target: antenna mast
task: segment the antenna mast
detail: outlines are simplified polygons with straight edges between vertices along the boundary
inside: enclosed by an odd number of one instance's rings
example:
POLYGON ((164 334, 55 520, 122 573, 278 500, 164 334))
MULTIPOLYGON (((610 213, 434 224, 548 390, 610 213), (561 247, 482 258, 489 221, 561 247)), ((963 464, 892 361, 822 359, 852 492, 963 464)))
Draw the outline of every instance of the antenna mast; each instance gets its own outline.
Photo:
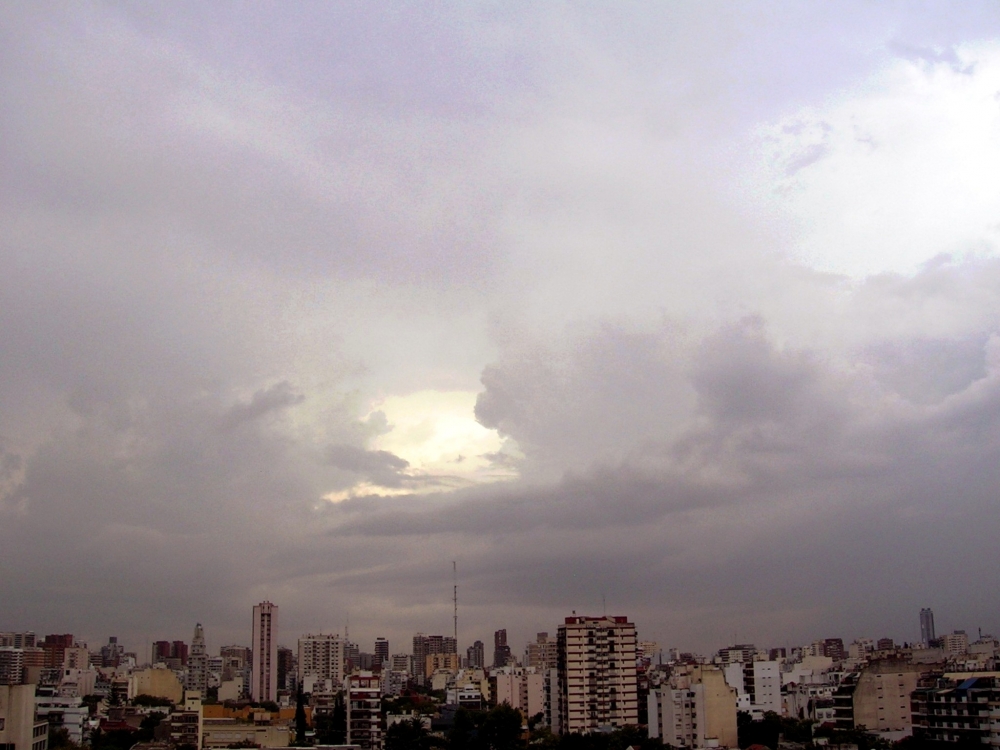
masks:
POLYGON ((454 635, 456 650, 458 649, 457 634, 457 623, 458 619, 457 608, 457 565, 456 561, 453 561, 453 619, 454 635))

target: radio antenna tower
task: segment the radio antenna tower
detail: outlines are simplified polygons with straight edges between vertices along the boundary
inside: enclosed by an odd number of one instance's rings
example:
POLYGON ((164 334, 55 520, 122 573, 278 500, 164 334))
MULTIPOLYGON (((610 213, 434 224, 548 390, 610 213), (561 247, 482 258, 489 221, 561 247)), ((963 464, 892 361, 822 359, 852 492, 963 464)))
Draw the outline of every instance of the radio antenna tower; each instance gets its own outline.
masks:
POLYGON ((457 624, 458 620, 457 607, 457 565, 456 561, 453 561, 453 604, 454 612, 453 617, 454 637, 457 651, 458 646, 457 637, 457 624))

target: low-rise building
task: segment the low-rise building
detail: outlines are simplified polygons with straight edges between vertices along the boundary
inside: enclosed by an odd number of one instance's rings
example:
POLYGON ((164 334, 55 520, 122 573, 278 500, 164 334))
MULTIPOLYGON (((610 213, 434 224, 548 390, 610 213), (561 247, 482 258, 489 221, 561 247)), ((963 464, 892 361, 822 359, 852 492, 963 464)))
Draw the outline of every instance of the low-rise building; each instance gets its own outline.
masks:
POLYGON ((227 748, 239 743, 246 745, 252 744, 262 748, 266 747, 281 748, 289 746, 290 736, 288 727, 264 722, 244 722, 228 718, 204 719, 202 725, 202 748, 227 748))

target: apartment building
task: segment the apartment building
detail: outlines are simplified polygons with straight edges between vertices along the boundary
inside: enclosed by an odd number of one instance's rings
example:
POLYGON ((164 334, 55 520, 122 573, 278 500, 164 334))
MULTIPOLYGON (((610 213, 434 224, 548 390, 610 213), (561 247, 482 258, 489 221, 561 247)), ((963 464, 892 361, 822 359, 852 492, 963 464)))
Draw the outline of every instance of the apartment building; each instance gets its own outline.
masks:
POLYGON ((384 742, 384 734, 381 722, 381 693, 379 676, 369 671, 357 671, 344 678, 344 685, 347 720, 347 744, 359 746, 365 750, 381 750, 384 742))
POLYGON ((557 637, 557 660, 560 719, 558 725, 561 733, 604 731, 638 723, 635 626, 624 616, 593 617, 572 615, 559 627, 557 637))
POLYGON ((669 681, 651 689, 648 698, 648 731, 651 738, 661 738, 665 745, 693 748, 719 747, 738 748, 737 727, 737 691, 727 683, 723 671, 717 667, 705 665, 681 668, 672 675, 669 681))

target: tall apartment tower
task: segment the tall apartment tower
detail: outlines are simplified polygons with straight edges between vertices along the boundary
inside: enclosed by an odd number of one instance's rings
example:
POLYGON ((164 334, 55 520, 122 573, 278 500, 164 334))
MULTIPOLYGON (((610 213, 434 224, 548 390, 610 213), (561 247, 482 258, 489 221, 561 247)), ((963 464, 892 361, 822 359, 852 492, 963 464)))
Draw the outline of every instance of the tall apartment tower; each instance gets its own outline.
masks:
POLYGON ((557 664, 559 699, 559 730, 563 733, 589 733, 595 731, 607 731, 638 723, 635 625, 625 617, 591 617, 574 615, 565 619, 565 624, 559 626, 557 637, 557 664))
POLYGON ((476 640, 467 650, 467 659, 469 668, 485 668, 485 648, 482 641, 476 640))
POLYGON ((506 629, 495 630, 494 639, 494 646, 493 667, 498 668, 506 666, 511 662, 511 650, 507 642, 507 636, 506 629))
POLYGON ((383 664, 389 660, 389 643, 387 639, 383 637, 377 637, 374 646, 374 660, 377 667, 376 671, 380 671, 383 664))
POLYGON ((331 680, 335 688, 340 688, 345 672, 345 643, 338 634, 309 634, 301 637, 298 641, 298 676, 299 684, 304 684, 306 676, 311 676, 325 680, 331 680))
POLYGON ((267 600, 253 607, 252 638, 252 674, 250 696, 256 702, 277 700, 277 670, 278 607, 267 600))
POLYGON ((920 623, 921 639, 925 646, 929 647, 932 641, 936 640, 936 636, 934 622, 934 616, 931 608, 921 608, 919 617, 920 623))
POLYGON ((207 677, 207 655, 203 627, 198 622, 195 627, 193 637, 188 655, 187 672, 185 684, 186 689, 200 691, 202 698, 206 697, 207 677))

